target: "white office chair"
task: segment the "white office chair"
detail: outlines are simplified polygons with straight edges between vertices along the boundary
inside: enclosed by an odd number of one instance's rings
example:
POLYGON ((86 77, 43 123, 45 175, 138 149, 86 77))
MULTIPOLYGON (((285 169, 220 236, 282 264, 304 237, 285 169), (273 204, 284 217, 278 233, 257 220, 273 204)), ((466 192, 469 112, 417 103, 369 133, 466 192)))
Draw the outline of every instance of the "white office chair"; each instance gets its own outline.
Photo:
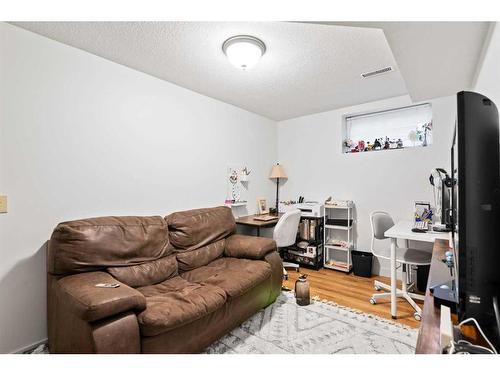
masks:
MULTIPOLYGON (((296 241, 297 233, 301 215, 301 211, 297 209, 288 211, 281 216, 278 222, 275 227, 273 234, 273 239, 276 241, 278 249, 281 248, 293 245, 296 241)), ((285 268, 290 268, 295 269, 299 272, 299 266, 300 265, 288 262, 283 262, 284 271, 283 269, 284 278, 288 280, 288 274, 285 268)))
MULTIPOLYGON (((421 321, 421 308, 415 303, 413 299, 424 301, 424 296, 417 294, 411 292, 414 290, 414 283, 409 283, 407 270, 410 265, 430 265, 432 254, 422 250, 407 248, 397 248, 396 250, 396 264, 400 263, 402 270, 402 289, 397 289, 397 297, 403 297, 415 310, 414 316, 417 321, 421 321)), ((371 250, 374 256, 378 258, 390 260, 390 248, 385 248, 381 250, 374 250, 375 239, 384 240, 388 238, 383 234, 394 225, 394 221, 388 213, 381 211, 376 211, 371 213, 370 217, 372 232, 371 250)), ((391 286, 375 280, 374 286, 377 291, 384 289, 390 292, 384 293, 373 294, 370 299, 370 303, 375 304, 379 298, 390 298, 390 294, 391 286)))

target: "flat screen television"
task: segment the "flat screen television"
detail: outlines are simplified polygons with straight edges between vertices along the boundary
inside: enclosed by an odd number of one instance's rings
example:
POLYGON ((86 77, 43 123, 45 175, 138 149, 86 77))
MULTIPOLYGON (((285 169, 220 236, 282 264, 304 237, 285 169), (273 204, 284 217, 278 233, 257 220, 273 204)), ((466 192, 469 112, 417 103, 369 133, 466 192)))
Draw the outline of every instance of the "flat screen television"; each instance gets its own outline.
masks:
POLYGON ((458 282, 458 312, 460 321, 470 317, 475 318, 496 349, 500 351, 500 335, 495 305, 500 297, 500 148, 498 111, 494 103, 486 97, 474 92, 458 92, 457 97, 457 118, 451 156, 451 178, 454 182, 452 197, 453 238, 458 282))

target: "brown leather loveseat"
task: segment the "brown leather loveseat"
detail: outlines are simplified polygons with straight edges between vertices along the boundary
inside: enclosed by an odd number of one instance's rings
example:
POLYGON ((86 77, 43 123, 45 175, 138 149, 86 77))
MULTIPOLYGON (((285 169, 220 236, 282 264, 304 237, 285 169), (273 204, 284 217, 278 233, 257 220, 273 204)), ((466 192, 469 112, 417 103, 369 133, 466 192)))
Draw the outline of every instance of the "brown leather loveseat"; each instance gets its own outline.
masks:
POLYGON ((61 223, 54 230, 48 246, 48 327, 49 349, 51 353, 186 353, 199 352, 261 309, 274 302, 281 290, 282 265, 274 240, 235 234, 235 222, 230 209, 225 206, 174 213, 164 218, 158 216, 142 217, 102 217, 61 223), (120 283, 118 288, 95 287, 100 283, 120 283))

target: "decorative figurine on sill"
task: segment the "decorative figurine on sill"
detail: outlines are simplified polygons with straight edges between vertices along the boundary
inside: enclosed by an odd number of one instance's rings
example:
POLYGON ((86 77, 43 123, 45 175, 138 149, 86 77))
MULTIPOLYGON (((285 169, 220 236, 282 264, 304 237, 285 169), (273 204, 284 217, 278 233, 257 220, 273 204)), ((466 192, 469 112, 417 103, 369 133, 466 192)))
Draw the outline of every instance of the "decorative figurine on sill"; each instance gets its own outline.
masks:
POLYGON ((367 142, 367 147, 366 145, 365 151, 372 151, 373 145, 369 142, 367 142))
POLYGON ((384 143, 384 149, 386 150, 390 148, 389 138, 387 136, 384 143))
POLYGON ((359 140, 361 141, 358 141, 358 150, 359 152, 363 152, 365 149, 365 142, 363 140, 359 140))
POLYGON ((351 151, 353 144, 352 140, 348 139, 347 139, 343 141, 345 142, 344 143, 345 151, 347 152, 351 152, 351 151))
POLYGON ((398 150, 399 148, 403 148, 403 143, 401 139, 399 138, 397 142, 397 146, 398 150))
POLYGON ((376 150, 380 150, 381 148, 382 147, 380 142, 379 139, 375 139, 373 146, 373 149, 376 150))
POLYGON ((354 153, 359 152, 358 146, 356 145, 355 147, 351 149, 351 153, 354 153))
POLYGON ((397 142, 394 140, 390 140, 390 149, 396 149, 397 147, 397 142))

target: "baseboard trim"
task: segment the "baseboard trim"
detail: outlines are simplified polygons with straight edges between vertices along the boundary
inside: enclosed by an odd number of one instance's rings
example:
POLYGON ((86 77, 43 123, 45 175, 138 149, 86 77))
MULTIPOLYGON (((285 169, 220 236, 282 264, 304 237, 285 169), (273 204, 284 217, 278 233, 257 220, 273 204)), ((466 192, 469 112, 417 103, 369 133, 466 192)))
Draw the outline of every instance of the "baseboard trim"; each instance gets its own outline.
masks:
POLYGON ((30 351, 34 349, 40 345, 48 342, 48 340, 46 337, 45 339, 39 340, 39 341, 28 345, 24 347, 18 349, 10 353, 11 354, 22 354, 26 352, 26 351, 30 351))

